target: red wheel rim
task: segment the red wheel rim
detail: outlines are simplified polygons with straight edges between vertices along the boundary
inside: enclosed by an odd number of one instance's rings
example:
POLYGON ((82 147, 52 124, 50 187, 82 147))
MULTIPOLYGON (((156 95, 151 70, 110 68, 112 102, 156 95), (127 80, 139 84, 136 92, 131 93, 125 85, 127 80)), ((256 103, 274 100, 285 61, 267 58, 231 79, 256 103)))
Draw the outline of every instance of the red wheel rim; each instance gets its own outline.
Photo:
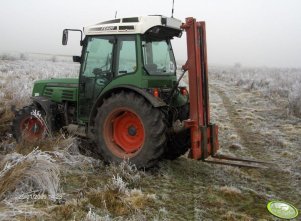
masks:
POLYGON ((37 118, 32 116, 29 116, 23 119, 22 120, 20 124, 20 128, 22 135, 22 139, 29 142, 33 142, 37 140, 42 138, 44 134, 45 129, 45 125, 38 119, 37 118))
POLYGON ((127 108, 120 108, 111 112, 106 119, 104 126, 104 138, 108 148, 112 151, 112 153, 121 158, 127 157, 131 157, 137 154, 142 147, 144 143, 145 138, 145 134, 144 127, 142 121, 138 115, 133 111, 127 108))

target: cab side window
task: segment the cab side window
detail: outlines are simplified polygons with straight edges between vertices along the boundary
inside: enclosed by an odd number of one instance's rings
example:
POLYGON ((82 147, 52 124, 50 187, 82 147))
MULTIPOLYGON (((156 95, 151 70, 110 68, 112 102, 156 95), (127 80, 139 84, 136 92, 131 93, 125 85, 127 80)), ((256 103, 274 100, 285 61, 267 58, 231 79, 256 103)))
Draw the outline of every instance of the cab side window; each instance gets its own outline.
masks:
POLYGON ((89 41, 85 54, 84 59, 85 57, 85 64, 83 72, 83 75, 87 77, 94 77, 98 73, 106 73, 111 72, 112 68, 112 56, 114 43, 113 38, 103 37, 92 37, 87 41, 89 41))
POLYGON ((117 62, 116 69, 116 75, 121 75, 135 72, 136 70, 137 65, 136 46, 135 36, 119 36, 118 38, 116 58, 117 62))
POLYGON ((144 65, 144 66, 147 71, 149 75, 175 75, 176 71, 176 65, 175 60, 170 42, 171 41, 161 40, 156 40, 146 39, 142 41, 142 42, 144 65))

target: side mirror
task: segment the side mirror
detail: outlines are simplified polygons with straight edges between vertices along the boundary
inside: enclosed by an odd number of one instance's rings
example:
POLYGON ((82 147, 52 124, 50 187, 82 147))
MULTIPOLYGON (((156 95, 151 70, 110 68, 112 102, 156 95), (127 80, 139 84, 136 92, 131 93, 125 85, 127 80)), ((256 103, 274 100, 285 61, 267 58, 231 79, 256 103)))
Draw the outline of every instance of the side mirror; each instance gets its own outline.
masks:
POLYGON ((73 62, 77 62, 81 63, 81 56, 73 56, 73 62))
POLYGON ((67 45, 68 39, 68 31, 69 30, 65 29, 63 31, 62 41, 62 45, 67 45))

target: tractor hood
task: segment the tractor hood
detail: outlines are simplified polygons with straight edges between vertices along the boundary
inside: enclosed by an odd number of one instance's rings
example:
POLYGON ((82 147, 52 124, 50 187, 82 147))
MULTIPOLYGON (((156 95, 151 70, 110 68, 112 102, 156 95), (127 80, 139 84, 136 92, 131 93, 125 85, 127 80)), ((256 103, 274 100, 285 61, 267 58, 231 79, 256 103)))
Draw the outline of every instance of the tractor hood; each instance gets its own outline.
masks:
POLYGON ((78 78, 52 78, 54 79, 41 80, 35 81, 32 93, 32 96, 43 96, 48 97, 52 100, 56 102, 61 102, 64 100, 75 101, 77 96, 78 82, 78 78))

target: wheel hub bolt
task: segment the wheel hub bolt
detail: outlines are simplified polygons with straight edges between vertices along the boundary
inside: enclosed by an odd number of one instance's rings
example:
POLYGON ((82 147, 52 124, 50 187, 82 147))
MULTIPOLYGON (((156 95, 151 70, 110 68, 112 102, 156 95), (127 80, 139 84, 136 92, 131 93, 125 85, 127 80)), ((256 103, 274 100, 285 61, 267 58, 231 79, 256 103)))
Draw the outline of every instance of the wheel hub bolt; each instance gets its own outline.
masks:
POLYGON ((135 136, 137 133, 137 131, 135 127, 131 125, 128 129, 128 134, 131 136, 135 136))

